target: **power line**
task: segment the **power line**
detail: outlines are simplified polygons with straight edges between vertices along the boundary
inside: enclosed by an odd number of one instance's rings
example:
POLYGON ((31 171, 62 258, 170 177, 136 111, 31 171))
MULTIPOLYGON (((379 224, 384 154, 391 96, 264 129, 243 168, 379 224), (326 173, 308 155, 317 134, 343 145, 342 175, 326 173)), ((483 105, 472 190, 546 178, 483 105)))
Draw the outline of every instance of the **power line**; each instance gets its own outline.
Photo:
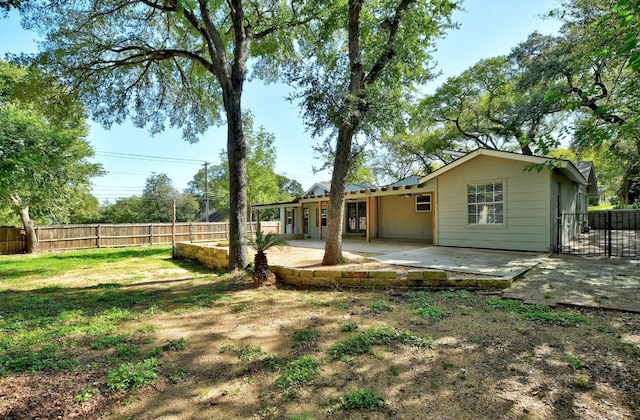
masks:
POLYGON ((171 163, 192 164, 202 165, 203 160, 199 160, 182 158, 169 157, 163 156, 145 155, 124 153, 116 152, 100 151, 96 151, 96 155, 115 158, 129 159, 134 160, 141 160, 167 162, 171 163))

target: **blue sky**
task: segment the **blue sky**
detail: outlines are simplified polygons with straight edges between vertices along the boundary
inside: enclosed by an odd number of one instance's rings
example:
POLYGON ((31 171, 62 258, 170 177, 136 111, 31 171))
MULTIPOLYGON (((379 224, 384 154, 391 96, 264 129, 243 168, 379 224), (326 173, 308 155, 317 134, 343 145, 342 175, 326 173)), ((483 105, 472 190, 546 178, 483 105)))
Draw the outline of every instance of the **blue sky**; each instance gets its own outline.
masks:
MULTIPOLYGON (((219 155, 226 143, 226 127, 212 128, 195 145, 183 141, 178 130, 168 130, 153 137, 144 129, 138 129, 129 124, 114 126, 107 130, 92 122, 89 140, 96 152, 95 160, 102 163, 108 175, 94 179, 93 193, 101 201, 140 194, 146 179, 152 172, 168 174, 177 189, 183 190, 205 160, 214 164, 219 163, 219 155), (113 153, 156 156, 190 160, 185 162, 172 162, 147 159, 115 157, 113 153)), ((443 75, 426 87, 425 91, 431 90, 448 77, 457 75, 481 59, 508 53, 512 47, 536 30, 543 33, 554 33, 559 27, 557 22, 542 19, 540 15, 557 6, 559 0, 466 0, 463 5, 465 10, 454 13, 454 20, 460 23, 460 29, 453 30, 438 42, 438 49, 435 55, 438 69, 443 75)), ((297 105, 285 101, 289 89, 283 85, 265 85, 259 81, 252 81, 245 87, 243 100, 244 108, 253 110, 256 126, 261 126, 275 135, 277 151, 276 172, 298 180, 306 190, 316 182, 330 180, 330 174, 326 172, 314 174, 311 167, 318 166, 311 148, 317 143, 304 128, 297 105)), ((8 18, 0 19, 0 56, 4 57, 5 53, 37 52, 36 35, 22 30, 17 16, 13 13, 8 18)))

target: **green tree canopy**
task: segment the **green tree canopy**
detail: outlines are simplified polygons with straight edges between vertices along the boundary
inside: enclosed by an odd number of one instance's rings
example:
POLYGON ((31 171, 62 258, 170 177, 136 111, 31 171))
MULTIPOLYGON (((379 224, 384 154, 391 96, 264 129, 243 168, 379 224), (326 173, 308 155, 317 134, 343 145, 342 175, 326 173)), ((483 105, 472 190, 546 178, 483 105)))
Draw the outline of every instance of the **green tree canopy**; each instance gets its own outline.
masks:
POLYGON ((190 1, 122 0, 104 1, 100 0, 51 2, 44 0, 32 0, 22 3, 21 10, 28 28, 36 29, 44 38, 42 60, 66 78, 82 96, 95 119, 106 126, 129 118, 138 126, 149 126, 152 133, 162 131, 167 123, 173 127, 182 127, 185 140, 193 141, 211 125, 223 123, 227 125, 227 161, 229 165, 230 219, 230 269, 244 269, 248 264, 245 239, 247 210, 246 173, 247 146, 242 125, 242 94, 248 71, 248 59, 253 57, 258 68, 262 57, 275 54, 292 43, 292 28, 306 21, 315 8, 308 8, 306 1, 293 0, 289 1, 199 0, 190 1))
POLYGON ((350 172, 359 167, 354 161, 360 157, 365 147, 357 143, 362 139, 376 140, 384 131, 392 131, 403 122, 404 112, 414 96, 418 84, 424 83, 432 78, 431 59, 435 38, 442 35, 445 29, 451 27, 450 15, 458 6, 456 2, 445 0, 350 0, 324 3, 319 6, 325 18, 304 28, 297 40, 297 65, 284 77, 297 88, 297 98, 301 100, 305 121, 316 136, 329 135, 324 144, 330 146, 334 139, 336 145, 326 148, 333 156, 332 176, 324 264, 336 264, 340 261, 344 207, 344 188, 350 172))
POLYGON ((86 115, 80 102, 72 95, 55 78, 32 67, 27 68, 0 61, 0 198, 4 205, 11 205, 19 215, 27 233, 28 250, 37 252, 38 246, 31 221, 32 217, 61 222, 68 221, 73 204, 80 195, 87 193, 91 178, 101 174, 101 166, 88 162, 94 153, 85 138, 87 134, 85 119, 86 115))

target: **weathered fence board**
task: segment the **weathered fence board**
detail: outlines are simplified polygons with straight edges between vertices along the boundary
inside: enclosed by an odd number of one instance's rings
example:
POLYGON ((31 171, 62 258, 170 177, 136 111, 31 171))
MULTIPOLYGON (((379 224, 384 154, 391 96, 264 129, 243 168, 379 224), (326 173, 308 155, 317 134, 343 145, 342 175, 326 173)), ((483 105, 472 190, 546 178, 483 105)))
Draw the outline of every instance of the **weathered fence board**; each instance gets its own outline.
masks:
MULTIPOLYGON (((40 226, 36 227, 36 232, 42 251, 128 246, 159 244, 167 244, 172 242, 173 230, 173 225, 169 223, 157 224, 122 224, 60 225, 40 226)), ((229 224, 222 222, 212 223, 175 223, 175 240, 179 242, 204 242, 228 239, 229 224)), ((26 252, 26 244, 23 229, 12 227, 0 227, 0 254, 14 254, 26 252)), ((260 222, 260 228, 266 233, 279 233, 279 222, 260 222)), ((258 228, 258 224, 254 222, 248 229, 255 232, 258 228)))

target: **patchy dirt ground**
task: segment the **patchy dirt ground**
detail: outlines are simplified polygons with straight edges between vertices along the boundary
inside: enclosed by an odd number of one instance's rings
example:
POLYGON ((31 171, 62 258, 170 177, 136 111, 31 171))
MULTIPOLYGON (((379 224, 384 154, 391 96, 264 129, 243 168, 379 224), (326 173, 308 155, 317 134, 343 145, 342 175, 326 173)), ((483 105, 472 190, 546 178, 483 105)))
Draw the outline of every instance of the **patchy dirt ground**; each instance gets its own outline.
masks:
MULTIPOLYGON (((164 419, 263 418, 301 419, 342 418, 382 419, 465 418, 508 419, 623 419, 640 418, 640 315, 590 310, 525 311, 520 304, 500 306, 492 294, 457 292, 415 292, 400 290, 358 291, 300 291, 282 286, 268 290, 251 289, 251 279, 218 277, 190 278, 186 268, 161 276, 161 282, 148 267, 137 283, 126 285, 126 291, 141 289, 155 293, 158 298, 154 312, 122 324, 129 345, 139 348, 141 357, 173 340, 185 339, 186 347, 161 354, 157 382, 136 391, 111 391, 105 386, 107 371, 100 361, 110 358, 115 349, 94 350, 81 337, 70 351, 78 352, 81 363, 71 370, 13 374, 0 378, 0 418, 164 419), (332 351, 337 344, 386 325, 398 332, 431 339, 434 345, 427 349, 392 340, 374 346, 367 352, 335 358, 332 351), (311 382, 287 393, 279 384, 289 362, 308 355, 318 362, 318 373, 311 382), (384 401, 371 409, 344 409, 347 391, 369 388, 384 401), (297 340, 300 331, 310 332, 305 340, 297 340), (436 308, 439 312, 419 311, 423 308, 436 308), (209 300, 195 306, 205 295, 209 300)), ((286 250, 268 255, 273 265, 281 258, 300 267, 320 262, 310 253, 295 256, 286 250)), ((100 281, 117 282, 117 277, 106 275, 100 281)))

